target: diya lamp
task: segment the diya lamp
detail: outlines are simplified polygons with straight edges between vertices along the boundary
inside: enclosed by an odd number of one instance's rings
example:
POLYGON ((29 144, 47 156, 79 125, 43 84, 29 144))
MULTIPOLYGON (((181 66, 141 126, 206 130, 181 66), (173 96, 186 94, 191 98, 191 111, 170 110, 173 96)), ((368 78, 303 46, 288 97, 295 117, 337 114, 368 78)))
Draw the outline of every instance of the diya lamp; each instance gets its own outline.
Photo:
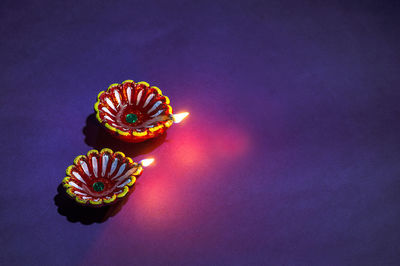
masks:
POLYGON ((114 152, 110 149, 105 148, 100 151, 95 150, 91 150, 85 155, 79 155, 74 160, 74 164, 69 166, 66 171, 67 176, 62 181, 63 185, 66 189, 67 194, 73 198, 77 203, 94 207, 101 206, 113 203, 117 200, 125 197, 140 175, 142 174, 143 168, 148 166, 155 160, 151 158, 142 160, 138 163, 134 162, 131 158, 127 157, 121 152, 114 152))
POLYGON ((104 126, 106 130, 114 136, 126 142, 141 142, 148 139, 156 137, 162 134, 171 126, 175 123, 179 123, 189 114, 188 112, 176 114, 173 113, 169 98, 163 94, 159 88, 150 85, 146 82, 135 82, 131 80, 127 80, 119 84, 111 84, 106 91, 102 91, 98 94, 97 101, 94 106, 97 120, 104 126))

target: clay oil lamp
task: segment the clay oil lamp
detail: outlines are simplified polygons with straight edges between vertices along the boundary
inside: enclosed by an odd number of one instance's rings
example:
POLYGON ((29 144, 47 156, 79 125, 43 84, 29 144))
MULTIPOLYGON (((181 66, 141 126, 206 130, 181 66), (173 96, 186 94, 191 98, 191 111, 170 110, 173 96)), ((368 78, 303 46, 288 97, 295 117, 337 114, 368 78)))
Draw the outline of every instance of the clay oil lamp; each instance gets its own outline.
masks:
POLYGON ((156 137, 162 134, 175 123, 181 122, 189 113, 185 113, 173 114, 172 108, 168 97, 163 95, 159 88, 152 86, 145 82, 135 82, 131 80, 127 80, 120 84, 111 84, 106 91, 101 91, 98 95, 97 101, 94 106, 97 120, 103 125, 106 130, 114 136, 126 142, 141 142, 148 139, 156 137))
POLYGON ((143 168, 151 164, 155 159, 147 159, 143 160, 138 163, 134 162, 131 158, 127 157, 121 152, 114 152, 107 148, 100 151, 95 150, 91 150, 85 155, 77 156, 74 160, 74 164, 69 166, 66 171, 67 176, 62 181, 68 195, 72 197, 79 204, 95 207, 111 204, 126 196, 130 189, 135 183, 138 177, 142 174, 143 168))

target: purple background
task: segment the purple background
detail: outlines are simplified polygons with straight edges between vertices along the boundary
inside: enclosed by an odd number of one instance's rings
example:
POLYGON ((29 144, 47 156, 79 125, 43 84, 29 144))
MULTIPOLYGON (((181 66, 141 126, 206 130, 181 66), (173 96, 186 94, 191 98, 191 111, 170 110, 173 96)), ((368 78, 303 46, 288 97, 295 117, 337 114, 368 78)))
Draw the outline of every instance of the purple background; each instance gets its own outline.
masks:
POLYGON ((1 118, 2 130, 0 137, 3 156, 1 160, 0 229, 0 265, 7 265, 261 265, 399 265, 400 261, 400 123, 400 32, 399 5, 389 1, 337 1, 140 1, 29 1, 0 1, 1 118), (190 111, 191 115, 181 124, 173 126, 163 138, 138 145, 125 145, 109 138, 93 120, 93 106, 98 92, 115 82, 127 80, 143 81, 159 87, 170 97, 175 112, 190 111), (86 210, 72 205, 57 188, 65 175, 64 171, 77 155, 84 154, 93 147, 119 149, 138 160, 152 156, 157 162, 145 170, 134 191, 122 207, 103 210, 86 210))

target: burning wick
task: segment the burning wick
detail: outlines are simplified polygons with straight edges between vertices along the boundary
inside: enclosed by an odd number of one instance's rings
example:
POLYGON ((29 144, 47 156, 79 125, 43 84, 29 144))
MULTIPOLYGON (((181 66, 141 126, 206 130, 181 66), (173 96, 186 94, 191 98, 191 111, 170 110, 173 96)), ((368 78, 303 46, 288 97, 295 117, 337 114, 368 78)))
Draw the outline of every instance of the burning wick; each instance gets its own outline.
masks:
POLYGON ((154 158, 147 158, 149 159, 144 159, 139 162, 139 164, 140 164, 144 167, 146 167, 150 165, 154 162, 154 158))
POLYGON ((174 121, 174 123, 179 123, 185 118, 189 115, 189 112, 182 112, 184 113, 174 114, 173 113, 172 117, 174 121))

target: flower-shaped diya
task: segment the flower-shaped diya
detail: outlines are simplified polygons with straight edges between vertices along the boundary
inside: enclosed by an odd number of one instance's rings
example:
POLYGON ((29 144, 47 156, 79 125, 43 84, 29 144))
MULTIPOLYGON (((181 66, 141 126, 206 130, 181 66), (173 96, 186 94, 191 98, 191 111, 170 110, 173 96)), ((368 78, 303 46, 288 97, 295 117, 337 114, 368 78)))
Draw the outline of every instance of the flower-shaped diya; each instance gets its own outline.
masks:
POLYGON ((127 157, 121 152, 114 152, 109 149, 102 149, 100 152, 96 150, 91 150, 85 155, 76 156, 74 164, 69 166, 66 171, 67 176, 63 180, 63 185, 66 189, 67 194, 76 200, 79 204, 88 204, 91 206, 99 206, 112 203, 117 199, 122 198, 128 193, 129 187, 133 185, 141 174, 144 166, 148 166, 154 159, 146 159, 138 163, 133 162, 131 158, 127 157))
POLYGON ((120 84, 115 83, 109 86, 108 90, 98 93, 98 100, 94 106, 97 120, 111 133, 115 136, 124 141, 133 142, 140 142, 160 135, 175 122, 178 123, 190 113, 173 114, 168 97, 164 96, 159 88, 152 86, 145 82, 140 82, 136 83, 130 79, 120 84))

